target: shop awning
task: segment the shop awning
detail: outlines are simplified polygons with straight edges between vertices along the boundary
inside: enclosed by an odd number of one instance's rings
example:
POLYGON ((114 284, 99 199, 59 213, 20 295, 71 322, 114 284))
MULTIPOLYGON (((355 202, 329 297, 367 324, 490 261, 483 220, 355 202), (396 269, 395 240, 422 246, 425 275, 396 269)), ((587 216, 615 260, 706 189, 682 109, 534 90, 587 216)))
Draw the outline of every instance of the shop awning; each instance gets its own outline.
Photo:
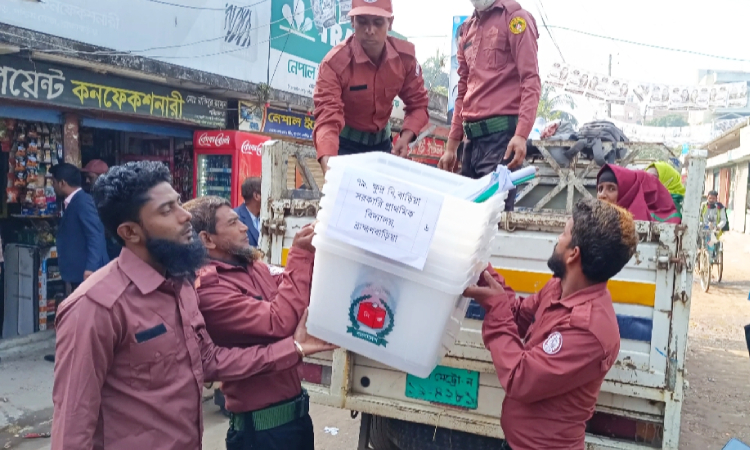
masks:
POLYGON ((58 124, 63 124, 62 112, 51 109, 5 105, 0 105, 0 117, 5 118, 29 121, 34 122, 38 122, 58 124))
POLYGON ((83 127, 122 131, 126 132, 141 133, 179 138, 190 139, 193 137, 193 131, 190 129, 182 128, 153 124, 149 124, 137 122, 126 122, 102 119, 88 118, 81 118, 81 126, 83 127))

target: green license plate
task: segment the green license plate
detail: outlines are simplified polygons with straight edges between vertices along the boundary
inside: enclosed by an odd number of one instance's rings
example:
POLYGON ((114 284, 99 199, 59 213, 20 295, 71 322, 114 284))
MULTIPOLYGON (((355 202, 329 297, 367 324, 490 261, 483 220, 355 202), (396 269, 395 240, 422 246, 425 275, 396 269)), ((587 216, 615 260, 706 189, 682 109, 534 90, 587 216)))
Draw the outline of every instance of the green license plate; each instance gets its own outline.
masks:
POLYGON ((468 409, 478 409, 479 373, 467 370, 438 366, 427 379, 423 379, 407 374, 407 379, 405 395, 411 398, 455 406, 468 409))

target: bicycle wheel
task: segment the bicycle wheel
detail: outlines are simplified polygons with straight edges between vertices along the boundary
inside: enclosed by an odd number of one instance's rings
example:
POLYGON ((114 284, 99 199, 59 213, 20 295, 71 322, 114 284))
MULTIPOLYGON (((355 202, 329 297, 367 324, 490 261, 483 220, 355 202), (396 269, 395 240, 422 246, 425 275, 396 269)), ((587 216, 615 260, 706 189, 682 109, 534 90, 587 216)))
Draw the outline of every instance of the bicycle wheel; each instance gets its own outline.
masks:
POLYGON ((700 268, 699 276, 700 280, 701 287, 704 292, 708 292, 710 287, 711 275, 711 267, 709 255, 707 249, 701 249, 699 254, 700 268))
POLYGON ((723 248, 721 248, 718 252, 715 261, 715 263, 717 267, 717 282, 721 282, 722 281, 723 273, 723 248))

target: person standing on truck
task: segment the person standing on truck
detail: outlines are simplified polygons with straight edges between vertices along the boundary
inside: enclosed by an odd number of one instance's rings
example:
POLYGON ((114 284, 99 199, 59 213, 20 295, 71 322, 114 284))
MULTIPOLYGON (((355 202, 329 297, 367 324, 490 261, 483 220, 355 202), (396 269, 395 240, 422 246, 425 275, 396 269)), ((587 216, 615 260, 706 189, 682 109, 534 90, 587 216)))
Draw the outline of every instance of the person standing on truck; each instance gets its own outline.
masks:
POLYGON ((329 158, 338 155, 346 155, 376 151, 392 153, 407 158, 409 145, 429 122, 428 107, 428 95, 413 44, 388 35, 394 19, 391 0, 352 0, 352 8, 349 14, 355 34, 332 49, 321 62, 313 96, 315 123, 313 140, 323 171, 327 171, 329 158), (399 140, 394 147, 389 122, 396 96, 403 100, 405 107, 405 117, 399 140))
MULTIPOLYGON (((204 379, 238 380, 264 372, 279 373, 297 365, 300 361, 299 346, 292 337, 262 346, 229 349, 216 346, 207 333, 192 280, 196 271, 206 260, 206 251, 192 229, 190 214, 182 208, 179 194, 172 188, 170 170, 160 162, 141 161, 114 167, 95 183, 93 198, 105 228, 124 245, 119 257, 87 278, 76 291, 61 304, 56 320, 57 339, 53 394, 54 411, 51 438, 51 450, 180 450, 201 448, 203 422, 202 393, 204 379)), ((301 345, 313 345, 312 351, 324 348, 313 338, 308 339, 302 322, 297 338, 301 345)))
MULTIPOLYGON (((209 263, 198 271, 196 286, 200 302, 200 309, 210 336, 219 346, 240 347, 278 342, 292 337, 309 304, 314 254, 312 225, 304 226, 295 236, 285 270, 274 274, 269 267, 259 259, 260 253, 249 244, 245 226, 227 200, 214 196, 196 198, 185 204, 186 210, 192 214, 192 225, 209 254, 209 263)), ((222 386, 226 409, 231 412, 229 429, 226 440, 227 449, 310 450, 314 449, 314 431, 309 413, 309 397, 302 388, 297 364, 282 370, 253 376, 240 380, 223 382, 222 386)), ((297 351, 303 358, 307 353, 302 347, 297 351)))
POLYGON ((505 391, 501 421, 507 445, 514 450, 563 449, 584 449, 586 422, 592 417, 599 392, 605 376, 616 360, 620 345, 619 329, 607 282, 621 271, 635 253, 638 239, 632 214, 619 207, 596 199, 585 199, 578 202, 548 261, 553 277, 539 292, 522 300, 491 267, 485 273, 479 286, 468 288, 464 295, 477 301, 486 311, 483 327, 483 340, 490 352, 501 384, 505 391))
MULTIPOLYGON (((533 127, 541 94, 541 84, 538 67, 538 31, 533 17, 514 0, 471 0, 475 8, 474 14, 464 23, 457 54, 459 82, 449 139, 439 165, 441 169, 452 171, 457 169, 457 149, 465 135, 468 141, 464 148, 461 167, 462 175, 472 178, 480 178, 494 171, 499 164, 505 164, 512 169, 520 167, 526 155, 527 140, 533 127)), ((515 189, 509 193, 505 208, 511 210, 515 197, 515 189)))

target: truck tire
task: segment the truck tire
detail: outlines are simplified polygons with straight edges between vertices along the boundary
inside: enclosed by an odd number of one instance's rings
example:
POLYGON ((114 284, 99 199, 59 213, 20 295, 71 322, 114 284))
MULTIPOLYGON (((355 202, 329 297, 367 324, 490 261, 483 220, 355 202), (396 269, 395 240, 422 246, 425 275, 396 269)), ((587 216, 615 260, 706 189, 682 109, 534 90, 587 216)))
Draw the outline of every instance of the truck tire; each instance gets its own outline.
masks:
POLYGON ((483 450, 497 450, 502 448, 503 440, 442 428, 436 428, 432 426, 390 419, 389 423, 394 442, 400 450, 453 450, 460 449, 483 450))
POLYGON ((392 442, 392 434, 390 424, 391 420, 380 416, 371 416, 370 424, 369 437, 371 447, 375 450, 401 450, 392 442))

